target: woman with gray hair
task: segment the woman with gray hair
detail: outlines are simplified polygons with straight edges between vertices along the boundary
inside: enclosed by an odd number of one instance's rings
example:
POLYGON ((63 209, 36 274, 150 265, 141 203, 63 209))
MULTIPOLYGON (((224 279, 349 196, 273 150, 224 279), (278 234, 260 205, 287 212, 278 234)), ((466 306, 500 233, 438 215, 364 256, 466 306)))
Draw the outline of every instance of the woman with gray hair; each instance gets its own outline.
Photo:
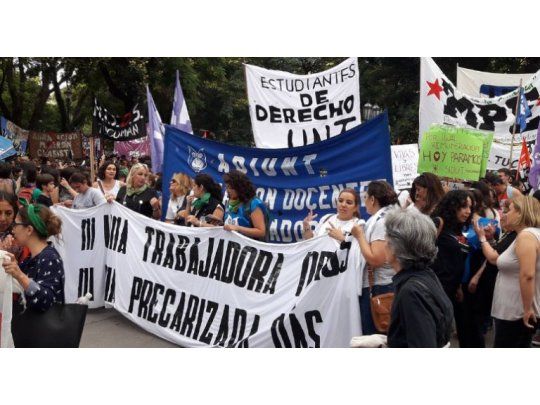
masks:
POLYGON ((436 275, 429 267, 433 262, 437 254, 437 248, 435 243, 437 231, 433 222, 429 217, 413 210, 396 209, 387 213, 385 222, 386 232, 386 253, 387 261, 397 273, 392 279, 395 289, 395 295, 391 311, 391 317, 387 341, 389 347, 443 347, 449 343, 452 327, 453 313, 452 304, 443 289, 436 275))

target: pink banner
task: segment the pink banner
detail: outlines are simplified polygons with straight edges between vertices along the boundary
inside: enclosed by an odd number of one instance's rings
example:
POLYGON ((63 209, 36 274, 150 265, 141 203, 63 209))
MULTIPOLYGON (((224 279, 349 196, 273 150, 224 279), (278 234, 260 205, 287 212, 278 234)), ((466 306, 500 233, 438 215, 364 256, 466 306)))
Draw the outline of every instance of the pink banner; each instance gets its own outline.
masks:
POLYGON ((150 146, 149 142, 148 137, 145 137, 137 139, 128 141, 114 142, 114 151, 120 156, 125 156, 129 158, 133 156, 139 157, 145 155, 150 157, 150 146))

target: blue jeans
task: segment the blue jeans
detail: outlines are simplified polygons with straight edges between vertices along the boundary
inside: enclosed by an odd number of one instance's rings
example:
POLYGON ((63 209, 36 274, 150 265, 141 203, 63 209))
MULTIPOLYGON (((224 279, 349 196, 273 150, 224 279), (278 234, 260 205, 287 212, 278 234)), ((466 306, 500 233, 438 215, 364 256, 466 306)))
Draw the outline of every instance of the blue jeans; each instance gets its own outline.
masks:
MULTIPOLYGON (((362 290, 362 294, 359 299, 361 318, 362 331, 363 335, 369 335, 379 333, 376 329, 373 320, 371 312, 370 299, 369 287, 364 287, 362 290)), ((394 292, 394 287, 392 283, 387 285, 374 285, 372 291, 372 295, 375 296, 390 292, 394 292)))

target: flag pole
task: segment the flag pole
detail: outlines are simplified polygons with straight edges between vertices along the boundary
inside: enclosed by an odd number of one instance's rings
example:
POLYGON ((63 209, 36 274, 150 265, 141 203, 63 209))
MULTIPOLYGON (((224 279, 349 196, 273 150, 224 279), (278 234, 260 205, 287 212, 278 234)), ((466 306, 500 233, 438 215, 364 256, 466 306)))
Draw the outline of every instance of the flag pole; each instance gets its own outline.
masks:
POLYGON ((95 180, 96 182, 95 173, 95 158, 94 153, 95 143, 94 136, 90 137, 90 173, 92 181, 92 184, 95 180))
POLYGON ((515 118, 513 126, 512 137, 510 152, 508 168, 511 170, 513 155, 513 150, 515 138, 516 130, 516 120, 517 122, 519 104, 521 100, 522 79, 520 79, 519 89, 515 110, 515 118))

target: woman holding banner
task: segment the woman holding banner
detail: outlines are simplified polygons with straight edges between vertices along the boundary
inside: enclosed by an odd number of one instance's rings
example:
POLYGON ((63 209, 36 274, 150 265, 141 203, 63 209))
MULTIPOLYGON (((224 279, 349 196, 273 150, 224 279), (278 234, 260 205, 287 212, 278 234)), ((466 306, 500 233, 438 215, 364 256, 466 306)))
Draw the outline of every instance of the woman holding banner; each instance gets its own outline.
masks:
POLYGON ((192 181, 190 177, 183 173, 175 173, 171 179, 169 188, 170 196, 166 216, 164 222, 180 224, 180 219, 183 223, 183 217, 181 220, 180 212, 185 209, 187 203, 187 199, 192 187, 192 181))
POLYGON ((222 204, 222 193, 220 185, 216 183, 210 175, 204 174, 198 174, 194 179, 192 191, 194 195, 186 197, 187 202, 185 210, 181 211, 177 218, 176 222, 181 224, 181 218, 185 218, 185 225, 190 226, 202 227, 221 225, 225 210, 222 204))
MULTIPOLYGON (((121 187, 116 197, 116 201, 130 209, 143 215, 149 218, 159 219, 161 215, 161 209, 158 194, 154 189, 149 188, 147 181, 149 170, 145 164, 137 163, 131 169, 127 178, 125 186, 121 187)), ((108 196, 107 201, 111 201, 115 198, 108 196)))
POLYGON ((256 195, 254 186, 245 174, 237 170, 233 170, 223 176, 229 199, 229 201, 225 215, 225 222, 224 229, 228 231, 236 231, 250 238, 265 241, 269 232, 267 219, 268 215, 267 208, 263 202, 256 195))
POLYGON ((304 240, 310 239, 315 236, 328 235, 341 242, 345 240, 347 234, 350 234, 352 227, 356 224, 363 225, 366 223, 360 217, 359 209, 360 205, 360 198, 357 192, 352 189, 348 188, 341 191, 338 197, 336 214, 328 214, 322 217, 314 231, 311 228, 311 222, 318 216, 311 211, 303 221, 303 236, 304 240))
POLYGON ((391 265, 386 261, 385 216, 398 202, 397 195, 391 186, 386 181, 373 181, 369 183, 366 193, 365 200, 366 211, 371 215, 366 224, 366 229, 358 225, 353 226, 351 231, 358 243, 362 254, 366 262, 363 274, 362 293, 360 300, 362 323, 363 334, 372 334, 377 332, 373 320, 371 312, 370 296, 374 297, 379 295, 394 292, 394 287, 392 281, 395 272, 391 265), (373 280, 370 286, 370 276, 373 280))
POLYGON ((93 183, 93 188, 99 188, 104 196, 112 195, 115 199, 121 187, 126 185, 118 180, 119 172, 119 168, 117 164, 110 160, 104 162, 98 169, 97 177, 98 177, 97 181, 93 183))

